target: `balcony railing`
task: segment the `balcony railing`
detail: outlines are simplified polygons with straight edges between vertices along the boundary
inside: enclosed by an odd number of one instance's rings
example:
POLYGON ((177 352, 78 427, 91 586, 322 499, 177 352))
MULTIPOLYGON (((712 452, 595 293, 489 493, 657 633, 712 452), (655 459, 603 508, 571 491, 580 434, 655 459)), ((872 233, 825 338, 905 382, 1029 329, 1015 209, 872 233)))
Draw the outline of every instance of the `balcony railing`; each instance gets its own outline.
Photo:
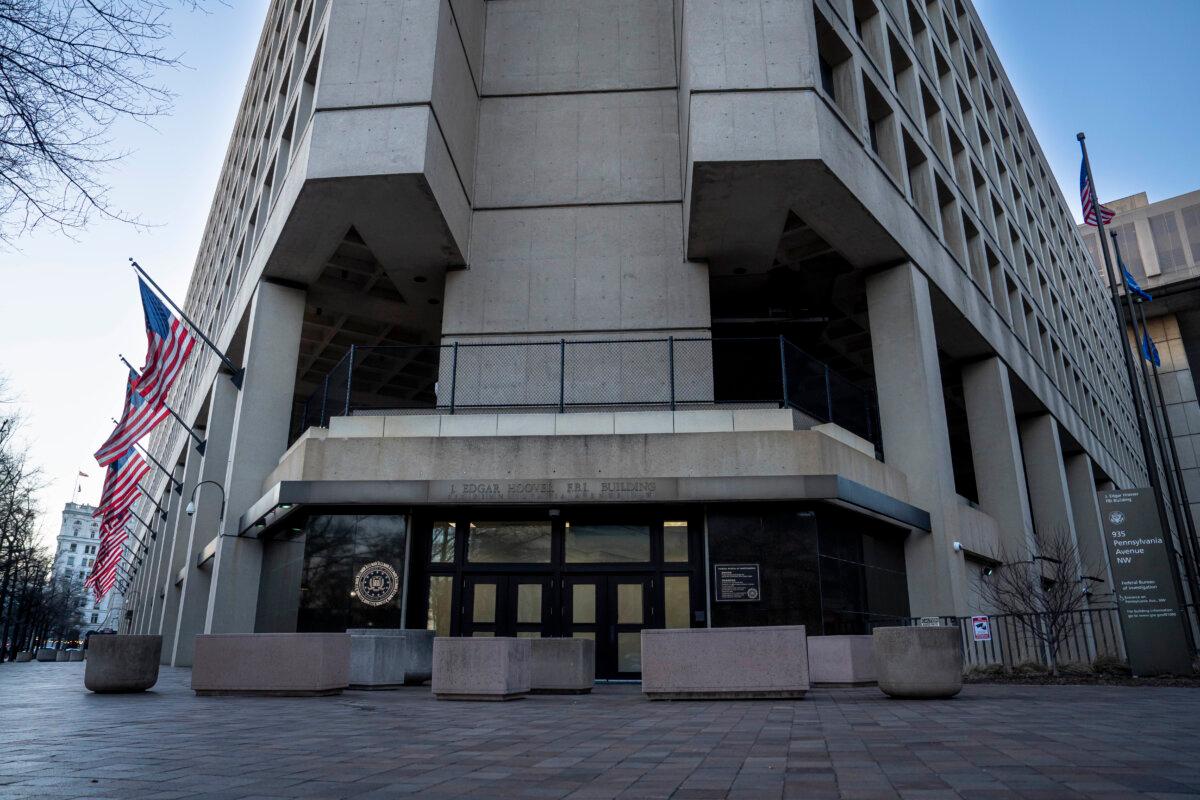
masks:
POLYGON ((293 426, 293 440, 310 427, 326 427, 330 417, 392 413, 450 413, 518 410, 557 412, 622 409, 754 408, 793 408, 821 422, 832 422, 880 446, 875 393, 854 384, 783 337, 718 339, 669 337, 661 339, 568 340, 497 343, 493 342, 419 346, 352 346, 315 391, 298 406, 293 426))

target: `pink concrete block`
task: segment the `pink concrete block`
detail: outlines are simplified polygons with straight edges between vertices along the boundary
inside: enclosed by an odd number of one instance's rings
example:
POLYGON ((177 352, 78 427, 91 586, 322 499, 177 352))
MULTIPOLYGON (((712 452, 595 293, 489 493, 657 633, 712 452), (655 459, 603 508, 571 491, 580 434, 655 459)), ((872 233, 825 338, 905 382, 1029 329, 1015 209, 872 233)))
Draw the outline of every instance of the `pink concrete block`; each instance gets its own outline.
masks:
POLYGON ((350 636, 344 633, 265 633, 261 634, 213 634, 196 636, 191 688, 199 695, 249 694, 272 695, 321 695, 341 693, 349 684, 350 636))

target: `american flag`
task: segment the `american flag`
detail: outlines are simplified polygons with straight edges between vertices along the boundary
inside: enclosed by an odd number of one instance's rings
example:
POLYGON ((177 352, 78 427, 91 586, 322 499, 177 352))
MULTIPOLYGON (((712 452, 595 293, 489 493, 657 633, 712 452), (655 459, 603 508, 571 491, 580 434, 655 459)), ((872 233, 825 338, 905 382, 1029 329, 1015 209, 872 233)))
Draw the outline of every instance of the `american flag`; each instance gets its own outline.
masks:
POLYGON ((185 324, 173 316, 139 276, 139 286, 147 330, 148 348, 145 365, 141 371, 141 376, 134 379, 134 389, 143 397, 156 404, 164 400, 181 371, 183 366, 195 343, 195 339, 185 324))
POLYGON ((100 501, 93 513, 93 517, 102 516, 107 517, 128 508, 140 493, 139 482, 149 472, 150 468, 143 458, 130 447, 124 454, 109 465, 106 474, 100 501))
POLYGON ((113 518, 113 526, 109 528, 107 518, 97 555, 93 563, 92 570, 85 582, 85 588, 91 589, 97 601, 103 598, 111 589, 116 579, 128 533, 123 522, 117 523, 118 518, 128 519, 128 509, 123 513, 113 518))
MULTIPOLYGON (((1097 204, 1093 204, 1093 194, 1087 171, 1086 161, 1081 161, 1080 184, 1080 189, 1084 223, 1093 226, 1098 226, 1096 215, 1097 204)), ((1114 218, 1115 212, 1099 204, 1100 216, 1100 221, 1106 225, 1114 218)))
POLYGON ((136 442, 153 430, 170 413, 160 398, 148 400, 136 391, 137 376, 131 369, 127 384, 125 409, 120 420, 110 436, 95 454, 96 461, 102 466, 106 466, 116 460, 136 442))

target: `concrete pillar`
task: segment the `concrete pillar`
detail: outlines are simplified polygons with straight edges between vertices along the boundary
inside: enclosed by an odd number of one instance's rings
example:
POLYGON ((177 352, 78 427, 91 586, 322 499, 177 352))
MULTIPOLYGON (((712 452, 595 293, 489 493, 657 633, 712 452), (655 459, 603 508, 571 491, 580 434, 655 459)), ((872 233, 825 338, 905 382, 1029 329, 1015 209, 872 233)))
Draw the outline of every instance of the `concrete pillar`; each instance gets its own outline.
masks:
POLYGON ((1065 467, 1069 497, 1074 521, 1082 573, 1089 576, 1103 578, 1107 583, 1091 586, 1094 592, 1112 592, 1113 586, 1095 485, 1093 465, 1089 456, 1084 452, 1066 458, 1065 467))
MULTIPOLYGON (((172 666, 191 666, 193 657, 195 635, 203 632, 210 588, 211 564, 197 565, 199 553, 219 534, 222 505, 222 493, 228 461, 229 445, 237 399, 237 390, 226 376, 217 375, 209 393, 208 416, 205 427, 206 451, 201 461, 195 489, 195 514, 190 517, 184 516, 188 543, 183 564, 186 574, 182 589, 172 661, 172 666), (210 483, 200 486, 204 481, 213 481, 221 487, 210 483)), ((190 491, 184 499, 185 505, 192 496, 190 491)))
POLYGON ((1008 369, 1000 358, 994 356, 964 367, 962 374, 967 418, 980 507, 996 521, 1000 530, 1000 550, 1012 554, 1024 553, 1033 546, 1033 528, 1017 423, 1014 412, 1008 369))
POLYGON ((185 561, 187 552, 190 522, 182 510, 197 482, 202 458, 192 447, 187 449, 183 468, 176 467, 175 472, 182 484, 182 492, 177 501, 176 509, 170 520, 172 533, 171 552, 163 583, 164 596, 162 617, 159 622, 159 633, 163 638, 161 660, 163 664, 171 664, 178 625, 178 614, 182 587, 176 584, 175 578, 185 561))
POLYGON ((905 473, 912 503, 930 512, 933 533, 911 532, 905 546, 911 612, 916 615, 967 614, 966 580, 962 557, 953 550, 958 501, 955 490, 934 323, 927 279, 909 262, 868 277, 866 289, 885 461, 905 473))
POLYGON ((1034 528, 1038 535, 1045 537, 1053 536, 1060 532, 1069 536, 1071 542, 1077 542, 1074 519, 1057 423, 1048 412, 1023 421, 1020 425, 1020 436, 1034 528))
POLYGON ((266 477, 277 465, 287 446, 305 301, 304 291, 261 281, 251 305, 244 360, 245 380, 237 399, 225 484, 228 492, 228 507, 213 566, 213 576, 204 631, 213 633, 254 631, 262 566, 262 544, 256 539, 238 537, 238 519, 262 494, 266 477))
MULTIPOLYGON (((161 530, 158 545, 158 556, 150 583, 152 593, 151 604, 145 632, 149 634, 160 633, 164 603, 164 587, 167 574, 170 567, 172 547, 174 541, 176 521, 182 507, 181 496, 173 490, 172 486, 169 482, 160 499, 160 504, 167 510, 167 516, 160 526, 161 530)), ((183 465, 177 465, 173 471, 173 476, 181 481, 183 476, 183 465)))

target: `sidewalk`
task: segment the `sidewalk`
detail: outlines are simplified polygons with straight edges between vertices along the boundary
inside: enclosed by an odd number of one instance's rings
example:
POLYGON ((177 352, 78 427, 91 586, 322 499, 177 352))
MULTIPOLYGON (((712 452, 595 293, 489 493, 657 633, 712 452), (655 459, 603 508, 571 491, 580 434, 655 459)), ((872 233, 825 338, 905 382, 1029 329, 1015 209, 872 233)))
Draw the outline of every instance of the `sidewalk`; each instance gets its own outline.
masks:
POLYGON ((202 798, 228 800, 259 798, 667 798, 975 798, 1200 797, 1200 690, 1160 688, 1044 687, 970 685, 952 702, 893 702, 874 689, 816 690, 803 701, 650 703, 632 686, 600 686, 591 697, 540 696, 503 704, 434 701, 427 687, 316 698, 196 698, 188 688, 189 670, 164 668, 154 692, 140 695, 95 696, 82 689, 83 664, 0 664, 0 798, 202 798))

